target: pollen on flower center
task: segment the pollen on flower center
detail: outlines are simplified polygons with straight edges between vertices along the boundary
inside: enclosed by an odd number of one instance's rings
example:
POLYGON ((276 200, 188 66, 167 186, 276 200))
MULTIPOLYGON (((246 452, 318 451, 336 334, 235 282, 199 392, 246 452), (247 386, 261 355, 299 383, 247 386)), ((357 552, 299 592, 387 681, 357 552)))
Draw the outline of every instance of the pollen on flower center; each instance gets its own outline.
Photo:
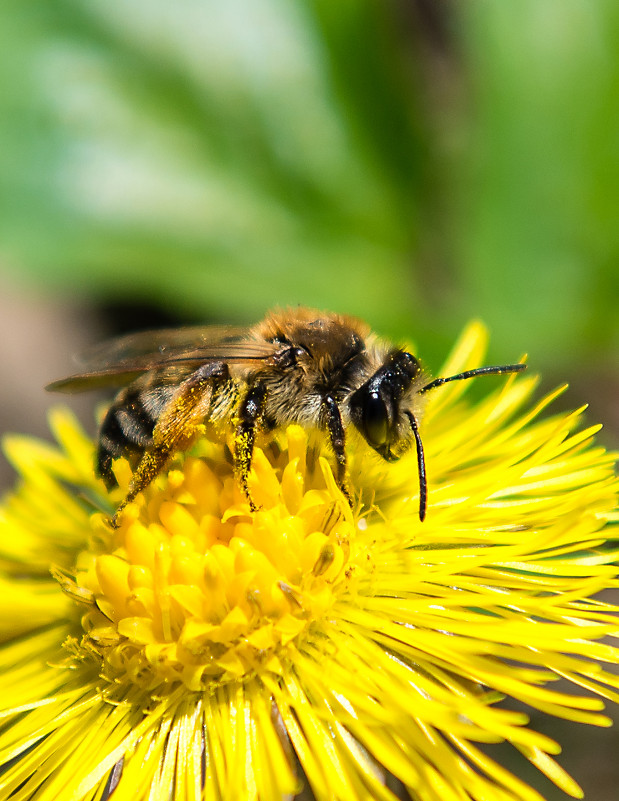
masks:
POLYGON ((288 449, 272 462, 257 448, 252 475, 252 491, 260 509, 252 515, 222 454, 219 460, 187 457, 182 468, 168 472, 122 513, 119 529, 113 530, 102 516, 93 514, 91 548, 80 554, 69 595, 90 605, 81 622, 85 631, 81 647, 100 655, 104 673, 114 680, 128 679, 143 686, 155 687, 164 682, 182 681, 191 690, 265 671, 279 673, 289 644, 300 642, 308 628, 327 613, 341 587, 345 585, 350 537, 354 526, 352 513, 336 485, 326 462, 321 461, 323 475, 322 488, 310 488, 305 462, 306 441, 304 431, 293 426, 287 433, 288 449))

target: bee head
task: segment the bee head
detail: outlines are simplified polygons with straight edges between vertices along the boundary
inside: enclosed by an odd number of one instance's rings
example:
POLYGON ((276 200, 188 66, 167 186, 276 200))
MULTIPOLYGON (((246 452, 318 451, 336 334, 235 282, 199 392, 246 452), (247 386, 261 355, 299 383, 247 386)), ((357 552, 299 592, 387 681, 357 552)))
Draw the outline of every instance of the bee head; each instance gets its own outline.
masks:
POLYGON ((410 389, 413 382, 421 373, 421 367, 416 358, 409 353, 401 350, 396 350, 390 354, 383 365, 362 385, 352 395, 350 401, 350 411, 352 421, 369 445, 388 461, 396 461, 410 444, 411 427, 407 415, 403 420, 402 399, 410 389))
POLYGON ((437 378, 424 385, 420 380, 413 389, 414 380, 420 378, 421 368, 416 358, 406 351, 396 350, 391 353, 380 368, 360 387, 353 394, 350 400, 350 410, 352 422, 370 445, 387 461, 395 461, 415 442, 419 479, 419 521, 425 520, 427 501, 427 483, 424 451, 416 416, 410 406, 411 395, 419 396, 448 382, 467 379, 482 375, 520 372, 526 367, 523 363, 475 368, 450 376, 437 378))

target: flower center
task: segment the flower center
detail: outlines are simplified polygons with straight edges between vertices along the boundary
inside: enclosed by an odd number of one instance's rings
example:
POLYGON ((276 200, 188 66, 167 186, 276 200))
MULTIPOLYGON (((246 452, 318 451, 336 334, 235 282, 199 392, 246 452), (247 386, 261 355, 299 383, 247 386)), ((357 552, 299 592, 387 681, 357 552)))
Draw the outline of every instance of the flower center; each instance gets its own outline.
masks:
MULTIPOLYGON (((250 483, 259 510, 251 514, 220 446, 205 442, 206 456, 187 456, 181 469, 172 469, 122 512, 119 529, 112 529, 102 515, 92 516, 91 547, 79 555, 71 596, 90 604, 81 621, 85 632, 81 646, 101 657, 103 673, 116 682, 123 677, 148 688, 181 680, 191 691, 266 671, 280 673, 289 647, 295 647, 310 634, 313 623, 324 617, 347 582, 348 547, 355 527, 352 513, 336 484, 325 460, 317 477, 305 466, 306 436, 302 430, 292 426, 287 433, 287 447, 271 460, 256 448, 250 483)), ((128 465, 118 469, 120 485, 128 480, 128 465)))

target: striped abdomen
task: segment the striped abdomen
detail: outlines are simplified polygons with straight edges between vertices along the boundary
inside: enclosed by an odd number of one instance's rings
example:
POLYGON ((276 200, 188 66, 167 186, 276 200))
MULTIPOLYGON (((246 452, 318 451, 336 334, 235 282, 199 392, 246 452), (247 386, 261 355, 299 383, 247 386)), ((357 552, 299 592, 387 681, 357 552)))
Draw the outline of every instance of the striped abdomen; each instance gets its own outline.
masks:
POLYGON ((108 410, 100 427, 98 448, 96 458, 96 472, 104 481, 108 489, 116 486, 117 482, 112 469, 113 460, 121 456, 128 458, 131 463, 135 463, 153 444, 153 431, 159 418, 178 388, 178 383, 166 385, 153 385, 152 378, 146 381, 145 377, 134 382, 119 393, 108 410))

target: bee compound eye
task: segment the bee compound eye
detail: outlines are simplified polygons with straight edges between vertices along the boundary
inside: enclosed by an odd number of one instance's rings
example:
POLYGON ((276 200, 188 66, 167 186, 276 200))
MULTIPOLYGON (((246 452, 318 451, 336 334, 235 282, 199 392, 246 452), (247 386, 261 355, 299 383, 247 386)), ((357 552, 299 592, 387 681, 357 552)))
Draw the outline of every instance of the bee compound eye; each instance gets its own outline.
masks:
POLYGON ((363 407, 363 432, 369 444, 375 447, 383 446, 387 440, 389 423, 388 411, 385 403, 378 393, 372 392, 367 395, 363 407))

